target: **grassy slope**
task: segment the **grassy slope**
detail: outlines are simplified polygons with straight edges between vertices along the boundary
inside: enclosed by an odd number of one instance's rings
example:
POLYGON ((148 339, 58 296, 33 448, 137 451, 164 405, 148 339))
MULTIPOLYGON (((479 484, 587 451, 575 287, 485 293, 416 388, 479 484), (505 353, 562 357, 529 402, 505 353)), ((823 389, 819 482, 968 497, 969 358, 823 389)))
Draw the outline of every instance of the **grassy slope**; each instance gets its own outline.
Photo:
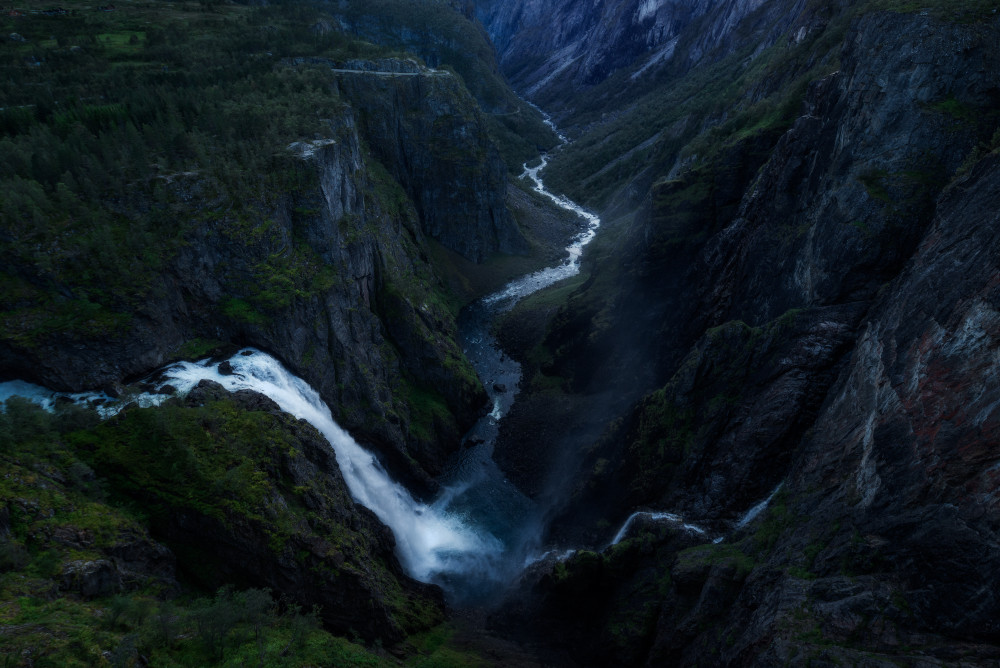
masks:
MULTIPOLYGON (((232 521, 259 521, 271 524, 275 549, 301 521, 324 530, 327 537, 339 535, 341 549, 349 552, 356 543, 349 527, 335 527, 303 506, 284 506, 276 517, 268 502, 285 484, 267 463, 294 440, 283 425, 265 413, 242 410, 227 400, 196 408, 128 409, 124 417, 100 425, 94 413, 69 406, 51 414, 15 397, 0 414, 0 520, 0 618, 8 629, 0 638, 0 654, 7 665, 63 666, 134 665, 140 653, 159 666, 218 665, 306 666, 311 665, 377 666, 402 664, 375 645, 369 646, 322 631, 316 611, 304 610, 266 590, 205 589, 194 576, 182 579, 180 589, 171 577, 149 572, 130 579, 120 593, 105 591, 87 595, 74 589, 62 575, 70 563, 102 560, 119 545, 139 545, 155 553, 151 538, 164 514, 186 509, 232 521)), ((400 650, 409 665, 478 665, 478 660, 449 646, 447 626, 413 636, 400 650)), ((199 555, 180 550, 177 565, 179 573, 197 573, 208 566, 199 555)))

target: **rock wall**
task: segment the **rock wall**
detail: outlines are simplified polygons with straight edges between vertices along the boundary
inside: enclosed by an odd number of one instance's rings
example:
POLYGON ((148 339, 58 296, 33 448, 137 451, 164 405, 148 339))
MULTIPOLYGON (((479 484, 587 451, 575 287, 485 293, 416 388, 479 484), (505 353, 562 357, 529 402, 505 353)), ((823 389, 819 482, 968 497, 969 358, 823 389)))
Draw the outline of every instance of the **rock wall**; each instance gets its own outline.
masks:
POLYGON ((936 209, 935 198, 973 148, 992 134, 998 65, 982 31, 957 24, 942 24, 928 17, 885 13, 867 15, 851 28, 840 53, 841 71, 813 83, 798 121, 768 148, 767 134, 734 143, 707 173, 682 173, 656 187, 647 209, 622 246, 623 263, 632 271, 617 273, 619 291, 600 316, 558 318, 548 336, 551 349, 568 351, 551 368, 575 379, 583 392, 597 393, 643 361, 660 376, 672 379, 605 440, 591 458, 619 462, 621 443, 631 443, 629 473, 607 478, 609 499, 616 489, 647 489, 624 503, 680 504, 704 516, 731 516, 768 493, 782 476, 781 466, 813 419, 836 375, 835 365, 852 346, 865 314, 883 286, 897 275, 923 236, 936 209), (665 458, 647 451, 665 438, 687 454, 665 458), (941 109, 954 104, 970 112, 961 118, 941 109), (692 190, 707 187, 708 198, 691 198, 692 190), (952 93, 955 80, 963 81, 961 99, 952 93), (593 360, 582 369, 567 366, 580 359, 593 360), (732 469, 732 458, 745 459, 739 473, 732 469), (628 335, 639 321, 646 335, 628 335), (636 482, 639 469, 653 482, 636 482))
POLYGON ((564 101, 582 88, 598 85, 620 69, 634 79, 669 66, 683 71, 710 53, 717 59, 745 42, 747 35, 736 32, 767 26, 770 40, 776 39, 806 4, 798 1, 792 8, 759 0, 624 0, 596 5, 576 2, 542 2, 538 0, 485 0, 477 3, 477 14, 486 27, 496 45, 502 66, 515 87, 550 111, 568 113, 564 101), (745 18, 755 16, 756 23, 744 23, 745 18))
MULTIPOLYGON (((413 206, 398 184, 366 156, 353 109, 346 108, 331 123, 328 137, 290 146, 287 160, 300 162, 308 188, 267 198, 252 221, 214 210, 209 187, 195 178, 177 184, 183 198, 213 212, 194 225, 182 250, 171 259, 150 299, 136 308, 126 329, 104 339, 72 340, 58 336, 31 348, 0 341, 0 367, 6 375, 28 379, 58 390, 80 390, 110 386, 184 355, 186 342, 206 340, 256 346, 270 351, 319 391, 344 427, 380 452, 397 475, 418 489, 429 490, 444 461, 486 402, 485 393, 455 342, 455 322, 438 295, 439 285, 421 250, 425 237, 413 206), (435 388, 444 410, 417 435, 404 381, 414 386, 435 388)), ((468 186, 453 200, 453 213, 475 198, 503 200, 505 181, 482 180, 479 163, 467 165, 466 177, 477 187, 499 189, 478 194, 468 186)), ((399 169, 416 189, 434 173, 399 169)), ((476 227, 456 225, 476 237, 476 227)), ((494 222, 487 211, 480 222, 494 222)), ((437 150, 453 150, 441 142, 437 150)))
MULTIPOLYGON (((582 398, 561 397, 567 424, 589 416, 588 399, 651 376, 665 379, 588 446, 566 445, 583 458, 563 513, 553 521, 554 537, 601 546, 635 507, 677 512, 725 542, 694 547, 676 526, 640 527, 629 544, 597 554, 583 553, 534 580, 532 596, 508 606, 495 623, 539 617, 549 642, 584 663, 615 665, 884 665, 891 660, 943 665, 961 655, 972 665, 992 665, 998 658, 994 584, 997 514, 994 480, 997 388, 994 380, 997 340, 995 232, 1000 165, 997 160, 997 20, 959 23, 925 13, 874 12, 851 21, 838 54, 840 70, 811 83, 800 115, 785 132, 746 133, 723 147, 720 160, 677 170, 659 183, 622 242, 593 261, 592 275, 552 322, 543 344, 553 354, 541 370, 567 380, 582 398), (769 509, 747 528, 736 526, 740 516, 783 482, 769 509)), ((526 396, 524 410, 545 398, 526 396)))
POLYGON ((454 74, 449 71, 418 68, 408 76, 386 76, 343 73, 338 74, 337 89, 356 108, 365 110, 359 117, 364 135, 373 154, 401 184, 415 203, 424 234, 471 260, 481 262, 494 253, 527 253, 528 246, 505 204, 507 184, 507 169, 489 135, 479 108, 454 74))

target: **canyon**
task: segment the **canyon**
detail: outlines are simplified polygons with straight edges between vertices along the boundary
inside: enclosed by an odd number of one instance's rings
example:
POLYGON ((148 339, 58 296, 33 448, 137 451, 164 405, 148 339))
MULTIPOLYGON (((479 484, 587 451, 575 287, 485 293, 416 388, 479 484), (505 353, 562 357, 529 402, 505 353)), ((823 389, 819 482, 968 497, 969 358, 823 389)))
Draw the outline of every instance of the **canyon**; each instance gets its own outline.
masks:
MULTIPOLYGON (((1000 168, 1000 19, 995 1, 922 5, 884 0, 654 0, 587 3, 490 0, 472 3, 383 1, 207 10, 161 2, 104 17, 105 30, 138 35, 129 46, 92 46, 62 17, 5 18, 26 41, 8 40, 10 80, 34 83, 52 102, 14 86, 5 89, 0 367, 3 398, 33 393, 53 414, 9 398, 0 431, 6 479, 0 517, 5 617, 17 621, 2 642, 12 662, 106 661, 119 649, 128 665, 172 665, 185 643, 154 640, 143 619, 99 625, 100 654, 74 638, 119 601, 160 611, 205 594, 226 605, 226 586, 285 595, 271 635, 292 634, 295 611, 319 606, 312 657, 237 641, 248 612, 199 661, 259 650, 260 660, 377 665, 814 665, 995 665, 1000 662, 996 456, 1000 168), (191 86, 202 106, 172 99, 157 117, 120 89, 104 107, 58 95, 59 62, 93 90, 115 90, 101 77, 130 77, 136 91, 191 86), (229 102, 216 102, 191 39, 214 39, 230 30, 229 102), (95 147, 111 136, 152 152, 158 166, 104 155, 95 147), (88 182, 88 171, 113 162, 132 179, 127 192, 88 182), (258 129, 222 142, 219 118, 258 129), (256 92, 269 87, 274 113, 255 117, 256 92), (162 258, 143 256, 130 239, 155 239, 162 258), (172 11, 188 12, 196 32, 178 33, 172 11), (245 147, 235 173, 226 146, 245 147), (141 19, 167 28, 138 36, 141 19), (115 255, 97 243, 120 238, 115 255)), ((177 617, 195 629, 199 607, 177 617)))

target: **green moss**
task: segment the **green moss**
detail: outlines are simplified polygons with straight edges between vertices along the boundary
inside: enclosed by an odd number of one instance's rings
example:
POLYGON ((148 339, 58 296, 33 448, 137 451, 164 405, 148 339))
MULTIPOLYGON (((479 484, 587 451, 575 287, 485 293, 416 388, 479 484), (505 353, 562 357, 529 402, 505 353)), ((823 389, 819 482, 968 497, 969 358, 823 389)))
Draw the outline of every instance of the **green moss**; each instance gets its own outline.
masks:
POLYGON ((416 648, 416 655, 406 660, 406 665, 416 668, 474 668, 490 665, 482 657, 456 647, 454 641, 455 629, 449 624, 441 624, 428 631, 410 636, 407 641, 416 648))
POLYGON ((885 183, 889 175, 885 170, 871 170, 859 176, 858 179, 864 186, 870 198, 886 204, 891 204, 892 200, 889 195, 888 190, 885 183))
MULTIPOLYGON (((121 541, 149 540, 147 532, 169 513, 192 511, 245 526, 263 526, 274 550, 283 550, 282 539, 306 525, 347 557, 346 569, 359 562, 365 538, 312 511, 295 498, 330 494, 331 487, 319 484, 290 489, 274 462, 298 455, 291 448, 291 433, 282 420, 267 413, 245 411, 226 399, 193 409, 171 402, 158 408, 129 408, 117 418, 98 424, 95 413, 65 408, 50 414, 22 399, 12 397, 0 413, 0 498, 7 510, 10 534, 0 540, 0 620, 6 631, 0 639, 0 654, 16 657, 28 651, 35 666, 104 666, 106 652, 125 665, 140 653, 157 666, 226 665, 308 666, 323 665, 379 666, 399 663, 320 629, 317 617, 292 605, 277 606, 268 592, 226 589, 196 601, 198 577, 186 582, 188 595, 164 602, 175 593, 157 580, 131 581, 127 592, 87 601, 66 590, 52 597, 68 561, 101 559, 121 541), (211 639, 204 623, 207 618, 227 621, 211 639), (269 502, 278 493, 289 502, 282 509, 269 502)), ((384 564, 366 561, 366 573, 404 629, 422 628, 440 618, 440 609, 420 597, 407 598, 384 564)), ((196 545, 172 546, 182 572, 203 574, 207 583, 215 566, 196 545)), ((475 658, 444 643, 420 657, 421 665, 477 665, 475 658)), ((332 508, 351 503, 345 492, 343 498, 322 498, 332 508)))
POLYGON ((756 565, 756 561, 736 545, 727 543, 701 545, 689 548, 677 553, 678 563, 684 568, 689 568, 694 564, 703 564, 707 566, 724 565, 731 566, 735 569, 736 577, 741 579, 750 573, 756 565))
POLYGON ((253 325, 262 325, 268 322, 267 317, 260 313, 249 303, 243 299, 232 297, 223 300, 221 311, 227 317, 237 321, 253 325))
POLYGON ((794 525, 794 518, 789 508, 788 501, 788 493, 783 486, 769 504, 763 517, 758 521, 756 530, 752 537, 752 542, 755 550, 760 553, 769 553, 775 546, 785 531, 794 525))
POLYGON ((155 521, 162 521, 176 509, 185 507, 223 521, 228 511, 254 518, 262 517, 274 485, 259 467, 273 449, 280 451, 291 446, 290 438, 273 417, 265 413, 241 411, 231 402, 221 401, 199 408, 189 408, 171 404, 153 408, 126 410, 122 416, 89 432, 70 435, 71 442, 78 451, 85 452, 90 464, 103 472, 121 499, 139 499, 142 509, 155 521))
POLYGON ((970 107, 959 100, 952 94, 943 99, 936 102, 925 105, 926 109, 933 112, 949 116, 956 121, 963 122, 969 121, 973 118, 974 110, 970 107))
POLYGON ((453 422, 454 418, 451 413, 443 396, 433 388, 418 385, 411 381, 403 380, 402 385, 402 398, 404 405, 408 407, 410 412, 410 431, 422 441, 431 441, 442 424, 453 422))

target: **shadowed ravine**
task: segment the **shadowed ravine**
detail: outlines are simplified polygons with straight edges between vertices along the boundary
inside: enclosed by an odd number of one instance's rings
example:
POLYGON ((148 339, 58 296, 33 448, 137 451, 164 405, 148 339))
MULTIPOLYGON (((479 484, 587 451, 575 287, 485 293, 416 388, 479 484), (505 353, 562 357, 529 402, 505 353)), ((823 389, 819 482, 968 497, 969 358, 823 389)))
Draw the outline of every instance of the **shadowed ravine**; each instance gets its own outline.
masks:
MULTIPOLYGON (((440 480, 441 492, 430 504, 417 500, 405 487, 392 479, 376 458, 333 420, 330 410, 316 391, 267 353, 247 347, 229 359, 231 372, 220 372, 220 359, 176 363, 151 375, 146 381, 158 389, 117 401, 97 392, 66 395, 20 381, 0 383, 0 400, 20 394, 51 410, 59 396, 81 403, 95 402, 102 417, 111 417, 127 402, 134 401, 144 406, 157 405, 172 395, 161 390, 168 385, 184 395, 204 379, 216 382, 231 391, 252 390, 268 396, 286 412, 315 426, 334 448, 342 474, 354 500, 373 511, 392 531, 396 540, 396 553, 404 568, 415 579, 440 585, 455 606, 488 604, 527 567, 537 562, 570 557, 577 550, 541 543, 547 509, 530 500, 506 479, 492 457, 500 423, 515 401, 521 378, 521 365, 503 352, 491 331, 497 319, 525 297, 578 273, 583 249, 594 237, 601 220, 569 200, 547 191, 538 173, 547 165, 544 157, 538 167, 526 168, 522 178, 531 178, 535 190, 585 220, 588 227, 570 241, 564 262, 518 278, 500 290, 467 306, 460 315, 459 328, 462 345, 487 390, 493 408, 465 436, 464 445, 440 480)), ((639 511, 628 517, 610 544, 614 545, 625 537, 636 519, 671 522, 711 540, 713 536, 674 513, 639 511)), ((770 497, 750 510, 737 527, 745 525, 767 505, 770 497)))
MULTIPOLYGON (((506 480, 492 458, 498 423, 511 407, 518 390, 521 366, 503 353, 490 331, 496 318, 513 307, 522 298, 578 273, 583 247, 592 240, 601 221, 569 200, 547 192, 538 174, 546 163, 545 158, 537 167, 526 168, 522 178, 531 178, 538 192, 585 219, 588 227, 570 241, 564 262, 516 279, 499 291, 465 308, 460 319, 461 342, 488 392, 493 407, 467 434, 464 446, 441 479, 442 491, 432 503, 419 502, 400 484, 392 480, 377 460, 333 420, 330 409, 311 386, 285 369, 279 361, 264 352, 247 347, 229 360, 233 373, 220 373, 220 359, 178 363, 151 375, 158 390, 168 384, 183 395, 204 379, 214 381, 231 391, 249 389, 271 397, 284 411, 313 425, 329 440, 353 499, 372 510, 394 532, 397 555, 408 574, 419 580, 440 584, 454 604, 472 604, 488 599, 519 574, 526 564, 536 561, 544 549, 538 544, 540 509, 506 480)), ((123 404, 98 393, 63 395, 20 381, 0 383, 0 401, 16 393, 51 409, 59 395, 81 402, 100 399, 100 413, 108 418, 123 404)), ((157 405, 171 395, 152 392, 127 398, 146 406, 157 405)))

